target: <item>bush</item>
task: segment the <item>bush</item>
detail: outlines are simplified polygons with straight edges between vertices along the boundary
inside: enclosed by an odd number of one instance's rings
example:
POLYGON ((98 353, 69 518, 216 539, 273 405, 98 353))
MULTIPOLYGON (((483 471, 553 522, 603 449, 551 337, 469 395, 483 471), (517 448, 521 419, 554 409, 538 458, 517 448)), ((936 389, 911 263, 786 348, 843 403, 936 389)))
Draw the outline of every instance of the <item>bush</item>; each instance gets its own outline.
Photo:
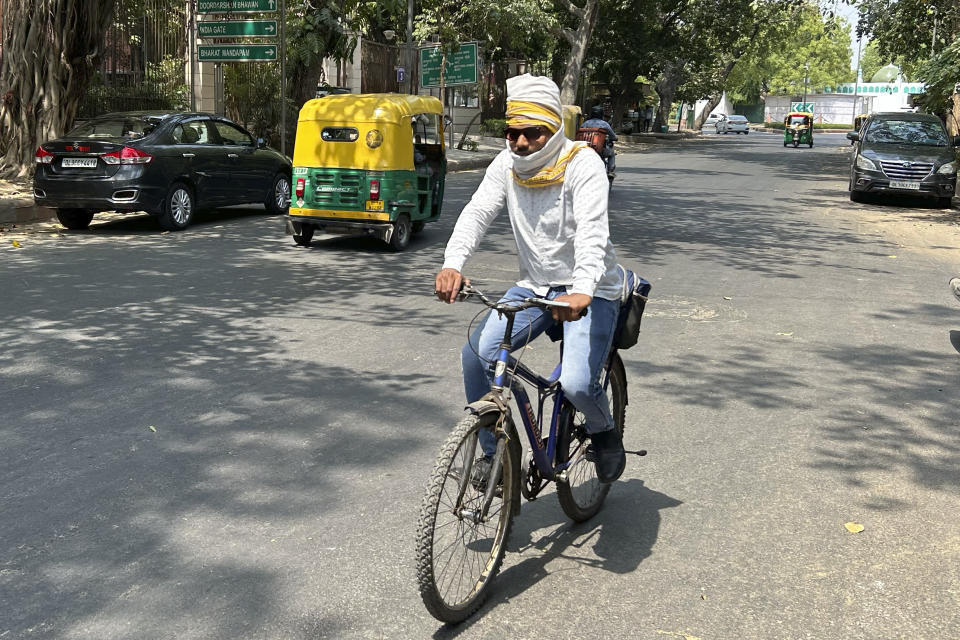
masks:
POLYGON ((481 131, 486 135, 497 137, 502 136, 507 124, 505 119, 496 119, 493 118, 484 120, 481 126, 481 131))

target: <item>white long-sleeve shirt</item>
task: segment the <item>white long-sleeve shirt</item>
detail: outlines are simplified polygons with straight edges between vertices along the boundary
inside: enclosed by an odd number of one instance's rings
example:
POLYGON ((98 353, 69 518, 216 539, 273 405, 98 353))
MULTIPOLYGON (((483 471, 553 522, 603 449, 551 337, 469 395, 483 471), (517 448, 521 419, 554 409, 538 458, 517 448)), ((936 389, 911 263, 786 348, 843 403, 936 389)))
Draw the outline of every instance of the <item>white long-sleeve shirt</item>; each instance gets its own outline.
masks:
POLYGON ((549 287, 566 286, 568 292, 614 300, 620 297, 620 277, 614 249, 609 237, 607 210, 608 204, 608 182, 603 161, 591 150, 580 151, 569 161, 564 180, 560 185, 534 188, 517 185, 512 175, 512 160, 509 150, 504 150, 490 164, 479 187, 460 215, 445 251, 444 267, 461 271, 489 226, 506 204, 518 249, 520 280, 516 283, 543 296, 549 287))

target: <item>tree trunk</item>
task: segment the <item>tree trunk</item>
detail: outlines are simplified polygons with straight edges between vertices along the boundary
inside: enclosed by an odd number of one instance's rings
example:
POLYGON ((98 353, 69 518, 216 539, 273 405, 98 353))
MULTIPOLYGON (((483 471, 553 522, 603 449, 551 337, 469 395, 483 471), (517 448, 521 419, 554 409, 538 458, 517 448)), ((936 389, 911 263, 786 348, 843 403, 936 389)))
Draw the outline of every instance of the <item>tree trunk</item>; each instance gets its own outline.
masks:
POLYGON ((492 119, 504 119, 506 108, 506 79, 508 67, 506 63, 501 61, 491 62, 490 72, 487 76, 484 93, 481 100, 482 120, 492 119))
POLYGON ((72 124, 81 100, 96 69, 104 41, 103 36, 113 16, 114 0, 4 0, 3 60, 0 69, 0 164, 0 176, 21 177, 28 175, 34 166, 33 156, 39 143, 62 135, 72 124))
POLYGON ((960 135, 960 93, 954 93, 951 98, 952 110, 952 117, 947 118, 947 130, 951 136, 956 136, 960 135))
POLYGON ((571 2, 568 8, 572 13, 580 18, 580 20, 576 33, 567 37, 571 47, 565 73, 560 87, 561 91, 561 103, 566 104, 575 104, 581 71, 598 15, 598 0, 587 0, 582 8, 578 7, 571 2))
MULTIPOLYGON (((712 111, 721 102, 723 95, 722 89, 719 93, 715 93, 711 95, 699 116, 696 117, 694 124, 694 130, 701 130, 706 119, 712 111)), ((738 59, 735 59, 728 62, 721 73, 721 86, 725 86, 728 77, 732 71, 738 59)))
POLYGON ((660 101, 655 118, 654 127, 654 131, 659 131, 660 127, 668 124, 670 117, 670 113, 676 91, 680 85, 683 73, 683 61, 678 61, 675 63, 671 62, 666 65, 662 74, 655 84, 655 90, 659 97, 660 101))

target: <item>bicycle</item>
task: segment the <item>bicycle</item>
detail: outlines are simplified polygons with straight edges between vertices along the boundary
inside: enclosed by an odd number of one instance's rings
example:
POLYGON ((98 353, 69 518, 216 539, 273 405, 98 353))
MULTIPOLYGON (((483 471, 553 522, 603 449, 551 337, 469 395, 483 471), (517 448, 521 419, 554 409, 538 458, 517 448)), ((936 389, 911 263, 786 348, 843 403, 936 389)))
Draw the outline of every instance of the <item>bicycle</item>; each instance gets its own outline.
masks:
MULTIPOLYGON (((559 382, 561 368, 558 363, 549 378, 543 378, 509 354, 515 314, 533 306, 545 309, 569 305, 538 297, 517 301, 492 302, 477 289, 466 284, 461 295, 476 298, 508 319, 493 369, 494 378, 490 393, 467 407, 468 412, 443 444, 421 506, 417 532, 417 571, 420 594, 428 611, 441 622, 454 623, 466 619, 482 605, 503 560, 513 517, 520 513, 520 496, 532 502, 550 482, 555 482, 560 505, 566 515, 578 523, 592 518, 601 508, 611 486, 598 481, 589 446, 589 440, 581 415, 565 397, 559 382), (496 449, 488 478, 482 483, 472 474, 478 451, 478 433, 485 428, 496 435, 496 449), (523 428, 530 445, 528 454, 521 464, 521 448, 509 403, 511 391, 517 403, 523 428), (543 434, 544 405, 549 398, 554 399, 547 435, 543 434), (538 406, 535 413, 523 382, 537 389, 538 406)), ((623 432, 627 394, 625 367, 614 345, 605 365, 603 380, 616 428, 623 432)), ((629 451, 637 455, 646 455, 646 451, 629 451)))

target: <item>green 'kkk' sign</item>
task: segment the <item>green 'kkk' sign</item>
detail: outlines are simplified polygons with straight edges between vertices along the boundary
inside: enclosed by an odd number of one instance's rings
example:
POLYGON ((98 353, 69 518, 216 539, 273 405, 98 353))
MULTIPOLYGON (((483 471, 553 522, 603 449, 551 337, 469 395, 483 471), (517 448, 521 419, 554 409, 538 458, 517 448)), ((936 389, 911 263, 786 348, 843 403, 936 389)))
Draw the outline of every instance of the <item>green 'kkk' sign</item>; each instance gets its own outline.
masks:
POLYGON ((811 102, 791 102, 791 109, 793 112, 806 113, 814 113, 814 109, 815 103, 811 102))
MULTIPOLYGON (((444 69, 444 86, 470 84, 478 83, 477 62, 478 43, 463 43, 456 52, 448 55, 444 69)), ((440 47, 424 47, 419 50, 420 64, 420 87, 440 87, 440 71, 442 59, 440 47)))
POLYGON ((201 38, 215 38, 250 37, 277 37, 277 20, 249 20, 247 21, 206 21, 197 23, 197 35, 201 38))
POLYGON ((277 61, 277 47, 273 45, 200 45, 198 49, 198 61, 203 62, 232 62, 255 61, 277 61))
POLYGON ((236 13, 269 12, 277 10, 278 6, 278 0, 197 0, 197 13, 202 14, 225 13, 236 13))

